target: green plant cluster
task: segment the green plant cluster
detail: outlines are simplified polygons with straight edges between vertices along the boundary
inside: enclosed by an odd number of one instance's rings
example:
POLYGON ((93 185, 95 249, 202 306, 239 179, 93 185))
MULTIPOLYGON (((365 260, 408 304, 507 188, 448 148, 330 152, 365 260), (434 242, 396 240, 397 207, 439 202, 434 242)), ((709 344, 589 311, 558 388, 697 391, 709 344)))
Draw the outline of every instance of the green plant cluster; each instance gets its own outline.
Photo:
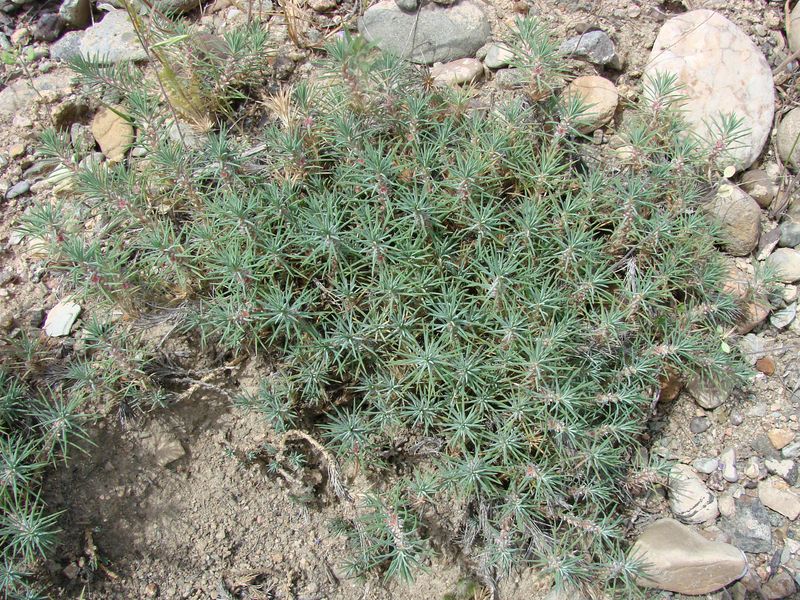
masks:
MULTIPOLYGON (((615 162, 594 167, 580 157, 580 103, 560 101, 555 92, 565 73, 542 27, 521 20, 516 64, 530 76, 526 99, 486 108, 473 108, 471 91, 436 88, 411 67, 344 35, 329 47, 322 80, 278 93, 269 103, 274 121, 247 140, 219 124, 200 149, 169 138, 163 129, 172 112, 155 87, 130 89, 123 100, 147 157, 120 165, 84 164, 60 133, 47 136, 46 152, 77 193, 77 199, 38 207, 27 217, 27 232, 45 243, 54 266, 63 269, 76 290, 133 316, 162 308, 181 308, 185 330, 197 332, 203 343, 236 353, 260 353, 272 367, 258 394, 242 400, 265 415, 278 433, 301 427, 320 437, 347 473, 364 473, 372 487, 357 515, 336 525, 352 544, 351 573, 359 575, 374 571, 410 580, 434 546, 457 546, 485 581, 493 581, 522 566, 532 565, 551 575, 559 587, 630 589, 640 566, 625 555, 622 514, 628 500, 659 479, 658 466, 643 457, 642 437, 661 382, 669 374, 736 372, 735 359, 721 350, 720 325, 730 325, 738 311, 734 300, 720 291, 726 270, 715 247, 714 227, 698 210, 706 174, 715 168, 680 120, 675 82, 665 76, 646 83, 636 121, 624 135, 627 151, 615 162), (448 540, 435 537, 445 527, 448 540)), ((104 89, 136 77, 133 68, 81 64, 83 78, 104 89)))

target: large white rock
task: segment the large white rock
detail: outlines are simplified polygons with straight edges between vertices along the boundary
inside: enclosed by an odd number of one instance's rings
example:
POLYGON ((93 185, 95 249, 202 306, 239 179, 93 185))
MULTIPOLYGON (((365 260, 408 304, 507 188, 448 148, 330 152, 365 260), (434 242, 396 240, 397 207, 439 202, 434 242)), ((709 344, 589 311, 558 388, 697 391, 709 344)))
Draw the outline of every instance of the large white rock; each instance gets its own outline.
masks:
POLYGON ((729 544, 709 541, 698 533, 672 519, 660 519, 644 530, 631 549, 631 555, 642 561, 646 569, 646 576, 638 580, 639 585, 690 595, 708 594, 722 588, 745 575, 747 571, 747 561, 742 551, 729 544))
POLYGON ((708 124, 720 118, 721 113, 733 113, 744 120, 744 125, 748 130, 739 147, 732 152, 737 167, 741 170, 751 165, 760 154, 769 135, 773 119, 775 95, 771 70, 763 54, 747 35, 729 20, 714 11, 702 9, 684 13, 670 19, 663 25, 656 39, 644 75, 653 76, 659 72, 676 74, 686 100, 683 106, 685 117, 695 128, 696 133, 706 139, 715 137, 708 124))
POLYGON ((716 518, 719 514, 717 499, 690 466, 682 464, 677 464, 672 467, 669 476, 669 503, 671 511, 682 521, 688 523, 699 524, 716 518))

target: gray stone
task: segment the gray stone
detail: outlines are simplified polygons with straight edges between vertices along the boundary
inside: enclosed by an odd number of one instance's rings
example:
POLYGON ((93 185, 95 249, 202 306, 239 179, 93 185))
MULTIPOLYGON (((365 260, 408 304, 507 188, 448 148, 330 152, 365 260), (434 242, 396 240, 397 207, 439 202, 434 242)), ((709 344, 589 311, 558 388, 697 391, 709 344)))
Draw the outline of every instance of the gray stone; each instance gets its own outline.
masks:
MULTIPOLYGON (((793 577, 788 571, 781 569, 774 575, 762 586, 761 590, 764 600, 780 600, 788 598, 793 598, 798 585, 793 577)), ((800 573, 796 577, 800 580, 800 573)))
POLYGON ((66 24, 70 27, 80 29, 84 28, 89 24, 91 13, 90 0, 63 0, 59 10, 60 15, 66 24))
POLYGON ((729 253, 738 256, 747 256, 758 246, 761 230, 760 218, 761 210, 757 203, 748 195, 738 187, 731 185, 722 185, 713 199, 705 207, 708 213, 720 223, 724 246, 729 253))
POLYGON ((703 433, 710 428, 711 424, 710 420, 707 417, 703 416, 701 417, 695 417, 691 419, 689 427, 690 431, 695 434, 703 433))
POLYGON ((719 514, 717 500, 714 495, 692 469, 689 465, 677 464, 672 467, 669 476, 669 502, 670 508, 674 515, 684 522, 698 524, 715 519, 719 514))
POLYGON ((723 114, 734 114, 743 120, 744 135, 737 148, 729 149, 732 161, 739 170, 748 168, 760 155, 771 130, 774 113, 775 93, 771 69, 761 51, 741 29, 720 14, 710 10, 700 9, 680 14, 665 22, 656 39, 644 72, 645 76, 653 77, 660 73, 674 74, 686 99, 681 108, 684 118, 694 126, 696 135, 712 144, 718 139, 717 127, 723 114))
POLYGON ((765 462, 768 473, 779 476, 791 485, 796 485, 798 481, 798 471, 796 463, 789 458, 779 459, 768 458, 765 462))
POLYGON ((407 12, 414 12, 418 9, 419 4, 418 0, 395 0, 395 2, 400 9, 407 12))
POLYGON ((529 81, 528 77, 522 69, 510 68, 508 69, 502 69, 496 72, 495 77, 496 82, 499 88, 508 90, 513 89, 518 89, 524 87, 529 81))
POLYGON ((18 197, 29 192, 30 190, 30 184, 27 180, 23 180, 10 187, 5 195, 6 199, 13 199, 18 197))
POLYGON ((484 59, 484 64, 491 69, 497 69, 506 67, 510 64, 514 57, 514 54, 512 50, 508 45, 501 43, 495 43, 490 45, 486 51, 486 55, 484 59))
POLYGON ((57 40, 64 28, 64 20, 57 14, 51 13, 47 13, 41 15, 37 20, 33 28, 33 36, 35 40, 50 42, 57 40))
POLYGON ((754 553, 769 552, 772 548, 772 537, 771 526, 768 513, 760 500, 745 495, 735 500, 735 511, 733 515, 722 519, 719 525, 721 529, 729 535, 733 544, 745 552, 754 553))
POLYGON ((392 54, 407 58, 416 63, 429 64, 452 61, 460 58, 473 57, 478 49, 484 45, 490 33, 490 28, 483 3, 478 0, 463 0, 454 6, 445 8, 434 3, 425 4, 417 13, 410 14, 398 8, 393 0, 381 0, 369 8, 359 20, 359 30, 366 40, 375 43, 382 49, 392 54))
POLYGON ((80 54, 83 58, 97 61, 103 63, 116 63, 124 61, 141 61, 146 60, 147 56, 139 41, 133 26, 126 12, 121 10, 112 10, 106 14, 102 21, 85 30, 80 40, 79 48, 80 54))
POLYGON ((779 247, 794 247, 800 244, 800 223, 796 223, 792 221, 783 222, 779 227, 780 231, 780 236, 779 247))
POLYGON ((734 483, 738 481, 738 474, 736 466, 736 453, 734 448, 728 448, 720 455, 719 460, 723 478, 730 483, 734 483))
POLYGON ((764 169, 752 169, 743 174, 740 183, 740 187, 754 199, 759 205, 763 209, 769 208, 772 202, 777 195, 779 189, 777 184, 764 169))
MULTIPOLYGON (((199 0, 150 0, 150 2, 158 11, 167 15, 175 15, 184 13, 199 8, 201 4, 199 0)), ((140 0, 132 0, 131 4, 140 14, 146 14, 150 11, 148 5, 140 0)), ((124 10, 126 4, 121 0, 108 0, 111 5, 124 10)))
POLYGON ((710 410, 718 407, 727 400, 733 388, 733 381, 731 378, 722 376, 715 378, 698 376, 691 379, 686 386, 687 390, 696 402, 703 408, 710 410))
POLYGON ((778 153, 784 163, 790 163, 795 166, 800 165, 800 107, 793 109, 783 116, 778 125, 775 139, 778 153))
POLYGON ((764 340, 755 334, 749 333, 741 338, 738 343, 739 349, 744 358, 750 365, 754 365, 757 360, 767 355, 768 354, 764 340))
POLYGON ((56 71, 35 77, 30 83, 25 77, 17 81, 0 91, 0 120, 13 118, 29 114, 33 105, 38 101, 40 94, 58 95, 67 93, 71 86, 72 75, 63 71, 56 71))
POLYGON ((83 31, 70 31, 65 34, 57 41, 50 46, 50 55, 52 59, 66 62, 80 55, 80 47, 83 31))
POLYGON ((789 326, 795 319, 797 311, 796 303, 791 303, 790 305, 780 310, 773 312, 770 318, 770 324, 777 329, 782 329, 789 326))
POLYGON ((747 561, 742 551, 729 544, 709 541, 697 532, 671 519, 661 519, 646 528, 639 537, 629 553, 646 564, 646 574, 637 581, 643 586, 690 595, 708 594, 724 587, 742 577, 747 572, 747 561))
POLYGON ((715 458, 707 457, 709 458, 701 458, 695 459, 692 463, 693 468, 700 473, 705 474, 709 474, 717 470, 719 466, 719 461, 715 458))
POLYGON ((796 458, 800 457, 800 441, 791 443, 782 449, 781 454, 784 458, 796 458))
POLYGON ((786 32, 790 50, 793 52, 800 50, 800 4, 796 4, 790 14, 788 27, 786 32))
POLYGON ((43 328, 46 334, 50 337, 61 337, 69 335, 73 325, 81 311, 80 305, 71 301, 61 301, 48 312, 43 328))
POLYGON ((800 280, 800 251, 789 248, 779 248, 766 259, 765 263, 774 270, 779 281, 783 283, 793 283, 800 280))
POLYGON ((571 58, 575 58, 587 61, 593 64, 607 66, 616 69, 621 68, 621 64, 612 41, 604 31, 590 31, 565 40, 559 47, 559 52, 571 58))

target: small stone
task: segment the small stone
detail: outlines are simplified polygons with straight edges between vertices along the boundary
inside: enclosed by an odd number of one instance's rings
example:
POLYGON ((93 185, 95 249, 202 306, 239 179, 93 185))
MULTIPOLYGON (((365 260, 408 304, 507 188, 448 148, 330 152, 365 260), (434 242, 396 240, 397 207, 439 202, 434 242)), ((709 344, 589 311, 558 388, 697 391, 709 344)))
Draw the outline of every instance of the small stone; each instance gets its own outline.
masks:
POLYGON ((509 90, 523 88, 529 81, 528 77, 522 69, 511 68, 509 69, 502 69, 496 72, 495 77, 496 82, 499 88, 509 90))
POLYGON ((514 58, 514 53, 508 45, 501 43, 493 43, 487 48, 484 63, 489 69, 497 69, 507 67, 514 58))
POLYGON ((577 58, 598 65, 608 66, 615 69, 621 68, 621 62, 617 54, 613 43, 606 33, 602 31, 591 31, 570 38, 561 43, 558 52, 571 58, 577 58))
POLYGON ((416 11, 419 6, 419 0, 395 0, 396 5, 402 10, 408 12, 412 12, 416 11))
POLYGON ((69 31, 58 40, 50 46, 50 56, 53 60, 64 61, 68 61, 80 55, 80 47, 83 31, 69 31))
POLYGON ((757 203, 748 195, 738 187, 726 184, 720 187, 715 197, 705 207, 706 211, 719 222, 725 248, 730 253, 736 256, 747 256, 757 247, 761 231, 760 219, 761 211, 757 203))
POLYGON ((644 530, 631 549, 631 555, 647 565, 647 575, 637 581, 643 586, 685 594, 697 595, 710 593, 722 588, 742 577, 747 570, 747 561, 742 551, 729 544, 709 541, 698 533, 672 519, 660 519, 644 530))
POLYGON ((781 455, 785 458, 796 458, 800 457, 800 441, 794 442, 782 449, 781 455))
POLYGON ((704 416, 700 417, 695 417, 691 419, 689 427, 690 431, 694 434, 698 434, 704 432, 710 428, 711 424, 710 420, 707 417, 704 416))
POLYGON ((675 464, 670 471, 669 478, 670 491, 669 496, 670 510, 683 522, 699 524, 716 518, 719 514, 717 500, 703 482, 688 465, 675 464))
POLYGON ((800 50, 800 3, 799 5, 795 5, 790 14, 786 34, 790 50, 793 52, 800 50))
POLYGON ((795 439, 795 433, 787 429, 774 428, 768 431, 767 435, 774 448, 777 450, 781 450, 795 439))
POLYGON ((18 159, 25 155, 26 151, 26 147, 24 143, 14 143, 9 148, 9 156, 14 159, 18 159))
POLYGON ((743 121, 744 135, 729 152, 735 165, 741 170, 746 169, 759 157, 772 129, 775 100, 773 78, 770 66, 763 54, 744 31, 719 13, 704 8, 683 13, 667 20, 659 31, 644 71, 645 76, 653 77, 659 73, 675 75, 686 100, 681 106, 683 117, 695 127, 695 131, 701 138, 713 141, 719 137, 715 132, 715 124, 719 124, 722 113, 735 115, 743 121))
POLYGON ((430 73, 433 80, 436 84, 453 86, 473 83, 481 79, 483 75, 483 65, 479 60, 472 58, 464 58, 446 63, 438 63, 433 66, 430 73))
POLYGON ((695 459, 692 463, 693 468, 700 473, 705 474, 709 474, 717 470, 719 466, 719 462, 716 458, 712 458, 701 458, 695 459))
POLYGON ((784 283, 790 284, 800 280, 800 251, 789 248, 779 248, 766 259, 766 265, 775 270, 778 280, 784 283))
POLYGON ((732 517, 735 513, 735 502, 733 497, 728 493, 722 493, 718 498, 718 506, 721 516, 728 518, 732 517))
POLYGON ((740 183, 740 187, 754 199, 762 209, 768 209, 778 192, 778 187, 763 169, 754 169, 746 172, 742 177, 740 183))
MULTIPOLYGON (((129 122, 111 109, 103 106, 92 119, 91 130, 101 149, 110 162, 118 162, 122 161, 128 148, 134 143, 134 130, 129 122)), ((122 107, 117 107, 118 111, 123 111, 122 107)))
POLYGON ((765 375, 770 376, 774 374, 776 366, 773 358, 768 356, 757 359, 755 365, 756 369, 765 375))
POLYGON ((759 337, 754 334, 747 334, 740 339, 738 345, 740 351, 749 364, 754 365, 759 358, 766 356, 766 346, 762 338, 759 337))
POLYGON ((63 0, 58 12, 67 26, 78 29, 82 29, 88 25, 90 20, 91 12, 90 0, 63 0))
POLYGON ((737 410, 733 410, 730 414, 729 421, 733 426, 737 426, 741 425, 744 421, 744 416, 741 412, 737 410))
POLYGON ((800 497, 796 492, 792 491, 786 483, 780 479, 775 478, 771 478, 759 483, 758 488, 758 494, 761 501, 766 507, 794 521, 800 514, 800 497))
POLYGON ((792 303, 784 308, 773 313, 770 318, 770 324, 777 329, 783 329, 789 326, 795 319, 797 311, 797 307, 796 303, 792 303))
POLYGON ((104 63, 116 63, 124 61, 143 61, 147 59, 147 55, 140 43, 133 25, 130 20, 126 11, 122 10, 112 10, 99 22, 85 30, 80 38, 79 47, 79 53, 83 58, 104 63))
POLYGON ((705 377, 698 375, 689 381, 686 387, 689 392, 699 406, 708 410, 712 410, 718 407, 726 401, 733 389, 733 380, 723 376, 715 378, 705 377))
POLYGON ((732 516, 722 519, 719 525, 721 529, 730 536, 732 544, 746 552, 753 553, 769 552, 772 548, 772 531, 768 513, 760 500, 744 495, 734 501, 735 510, 732 516))
POLYGON ((736 332, 741 335, 749 332, 764 322, 770 314, 770 307, 768 303, 764 301, 752 301, 747 303, 742 311, 739 322, 736 327, 736 332))
POLYGON ((36 40, 49 42, 56 41, 64 29, 64 23, 59 14, 47 13, 41 15, 37 20, 33 28, 33 36, 36 40))
POLYGON ((10 187, 5 195, 6 199, 10 200, 16 198, 29 192, 30 190, 30 184, 27 180, 23 180, 10 187))
POLYGON ((491 30, 483 3, 478 0, 463 0, 450 7, 443 7, 433 3, 424 4, 418 11, 412 14, 399 9, 393 0, 380 0, 367 9, 358 24, 359 31, 367 41, 372 42, 388 53, 407 58, 415 63, 430 64, 471 57, 485 44, 491 30))
POLYGON ((800 108, 795 108, 784 115, 777 127, 775 139, 778 153, 784 163, 790 163, 796 167, 800 158, 800 142, 798 142, 798 136, 800 136, 800 108))
POLYGON ((172 434, 167 432, 159 432, 154 434, 149 442, 156 463, 161 467, 165 467, 186 455, 186 453, 179 439, 172 434))
POLYGON ((52 308, 47 315, 44 325, 44 331, 50 337, 61 337, 69 335, 74 324, 81 311, 80 305, 71 301, 62 301, 52 308))
POLYGON ((334 9, 338 6, 338 0, 309 0, 308 5, 315 11, 321 13, 327 12, 334 9))
POLYGON ((776 459, 770 458, 765 461, 765 465, 769 474, 777 475, 786 481, 789 485, 796 485, 798 482, 798 470, 796 464, 793 460, 787 458, 781 459, 776 459))
POLYGON ((151 598, 156 598, 159 594, 159 585, 154 582, 149 582, 145 588, 145 593, 146 597, 151 598))
POLYGON ((29 44, 31 40, 31 31, 26 27, 19 27, 11 34, 9 39, 14 46, 25 46, 29 44))
POLYGON ((787 598, 793 597, 797 589, 797 584, 791 574, 784 569, 780 569, 777 573, 770 578, 762 587, 761 590, 764 600, 781 600, 787 598))
POLYGON ((723 478, 730 483, 734 483, 738 481, 738 475, 736 467, 736 453, 734 448, 728 448, 720 455, 719 460, 723 478))
POLYGON ((583 76, 575 79, 566 88, 563 95, 564 101, 568 102, 573 98, 579 98, 586 110, 581 116, 579 130, 583 133, 589 133, 611 121, 617 108, 619 96, 615 85, 607 79, 597 76, 583 76))
POLYGON ((62 571, 63 575, 69 580, 74 581, 78 576, 80 572, 79 566, 75 562, 70 562, 62 571))
POLYGON ((780 234, 779 247, 794 247, 800 244, 800 223, 796 223, 792 221, 788 221, 783 223, 779 226, 780 234))
POLYGON ((760 463, 759 459, 756 457, 750 457, 747 462, 744 471, 746 477, 754 481, 762 479, 766 474, 766 470, 760 463))

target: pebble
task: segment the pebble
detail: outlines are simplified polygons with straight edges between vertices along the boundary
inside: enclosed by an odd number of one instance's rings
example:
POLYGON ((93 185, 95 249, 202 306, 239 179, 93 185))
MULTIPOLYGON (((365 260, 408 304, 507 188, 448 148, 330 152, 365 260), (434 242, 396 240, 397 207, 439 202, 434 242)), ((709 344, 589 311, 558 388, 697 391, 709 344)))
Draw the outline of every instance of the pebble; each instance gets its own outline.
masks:
POLYGON ((143 61, 147 59, 147 55, 141 45, 126 11, 122 10, 113 10, 108 12, 102 20, 84 31, 80 38, 78 49, 80 55, 86 59, 91 59, 105 63, 116 63, 124 61, 143 61))
POLYGON ((609 123, 613 117, 618 105, 619 95, 615 85, 607 79, 597 76, 583 76, 575 79, 564 89, 563 98, 564 102, 569 102, 573 97, 581 100, 585 110, 580 119, 581 125, 577 128, 583 133, 589 133, 609 123))
POLYGON ((768 209, 777 194, 779 189, 777 184, 764 169, 754 169, 744 173, 740 181, 740 187, 754 199, 762 209, 768 209))
POLYGON ((38 41, 52 42, 56 40, 61 34, 64 28, 64 22, 58 14, 48 13, 44 13, 38 18, 33 28, 33 37, 38 41))
POLYGON ((800 280, 800 252, 791 248, 779 248, 766 259, 766 265, 775 270, 777 279, 783 283, 793 283, 800 280))
POLYGON ((704 432, 710 428, 711 424, 710 420, 704 416, 699 417, 693 417, 690 422, 689 427, 690 431, 694 434, 698 434, 704 432))
POLYGON ((731 543, 745 552, 754 553, 769 552, 772 548, 772 530, 769 518, 769 514, 759 499, 744 495, 734 501, 735 509, 731 516, 721 519, 719 527, 731 537, 731 543))
POLYGON ((437 63, 432 68, 430 74, 434 82, 439 85, 452 86, 474 83, 482 78, 484 71, 483 64, 478 60, 474 58, 463 58, 446 63, 437 63))
POLYGON ((365 11, 358 24, 359 31, 367 41, 374 43, 386 52, 406 58, 416 63, 429 64, 449 62, 461 58, 473 57, 479 48, 485 44, 490 32, 490 25, 482 4, 475 0, 462 0, 451 7, 443 7, 433 3, 424 4, 417 12, 411 14, 400 9, 393 0, 379 0, 365 11))
POLYGON ((796 4, 792 10, 789 17, 789 26, 786 33, 790 50, 793 52, 800 50, 800 4, 796 4))
POLYGON ((769 315, 771 310, 769 304, 765 301, 752 301, 747 303, 741 313, 736 329, 736 334, 745 334, 751 331, 765 321, 769 315))
POLYGON ((779 156, 784 163, 790 163, 795 166, 798 166, 800 159, 800 141, 797 140, 800 135, 800 107, 793 109, 782 117, 777 127, 775 139, 779 156))
MULTIPOLYGON (((797 585, 794 578, 785 569, 780 569, 777 573, 770 578, 761 588, 761 593, 765 600, 781 600, 787 598, 793 597, 797 589, 797 585)), ((800 578, 800 574, 796 577, 800 578)))
MULTIPOLYGON (((129 122, 111 109, 103 106, 92 119, 91 130, 103 153, 111 163, 122 161, 129 147, 134 143, 134 130, 129 122)), ((124 112, 123 107, 115 107, 119 111, 124 112)))
POLYGON ((742 551, 729 544, 710 541, 692 529, 672 519, 660 519, 645 529, 636 541, 631 550, 631 555, 648 565, 647 576, 637 580, 639 585, 683 594, 698 595, 711 593, 724 587, 742 577, 747 572, 747 561, 742 551))
POLYGON ((737 426, 741 425, 744 421, 744 416, 739 410, 735 410, 730 413, 729 421, 733 426, 737 426))
POLYGON ((738 481, 738 475, 736 467, 736 453, 734 448, 728 448, 720 454, 719 460, 722 471, 722 475, 725 480, 731 483, 734 483, 738 481))
POLYGON ((672 467, 669 476, 669 504, 671 510, 682 522, 699 524, 716 518, 719 514, 717 500, 714 495, 692 469, 689 465, 677 464, 672 467))
POLYGON ((766 475, 766 471, 761 464, 759 458, 755 457, 750 457, 747 461, 744 470, 745 476, 751 480, 760 480, 766 475))
POLYGON ((717 379, 704 378, 699 375, 688 381, 686 388, 698 405, 705 409, 710 410, 717 408, 727 400, 733 388, 733 382, 730 378, 724 377, 717 379))
POLYGON ((22 180, 9 188, 5 195, 6 199, 10 200, 16 198, 29 192, 30 190, 30 184, 27 180, 22 180))
POLYGON ((788 221, 781 224, 779 228, 780 230, 780 234, 779 247, 794 247, 800 244, 800 223, 796 223, 791 221, 788 221))
POLYGON ((767 436, 775 449, 780 450, 795 440, 795 433, 788 429, 774 428, 767 431, 767 436))
POLYGON ((739 340, 738 347, 744 358, 749 364, 754 365, 756 361, 766 355, 766 346, 763 339, 754 334, 746 334, 739 340))
POLYGON ((681 105, 682 114, 702 139, 715 139, 714 123, 719 121, 721 110, 743 119, 744 137, 730 153, 738 170, 746 169, 758 158, 771 132, 774 114, 775 94, 771 68, 761 51, 741 29, 719 13, 704 8, 683 13, 667 20, 657 35, 644 74, 652 77, 659 73, 675 74, 687 101, 681 105))
POLYGON ((705 206, 706 211, 720 223, 724 247, 729 253, 738 256, 747 256, 757 247, 761 231, 760 219, 761 215, 761 210, 758 204, 747 194, 737 186, 725 184, 721 186, 713 200, 705 206))
POLYGON ((798 478, 798 470, 796 464, 793 460, 785 458, 783 459, 774 459, 770 458, 765 461, 765 465, 769 473, 779 476, 791 485, 796 485, 798 478))
POLYGON ((783 448, 781 455, 785 458, 796 458, 800 457, 800 441, 794 442, 783 448))
POLYGON ((797 311, 797 305, 793 302, 784 308, 773 313, 770 317, 770 324, 777 329, 783 329, 789 326, 795 319, 797 311))
POLYGON ((758 358, 755 364, 756 369, 765 375, 770 376, 774 374, 776 367, 774 359, 769 356, 758 358))
POLYGON ((524 87, 528 81, 528 77, 522 69, 511 68, 498 70, 495 75, 496 82, 499 88, 509 90, 524 87))
POLYGON ((497 69, 506 67, 511 63, 514 58, 514 53, 508 45, 501 43, 493 43, 487 48, 484 63, 489 69, 497 69))
POLYGON ((612 41, 606 33, 602 31, 596 30, 583 33, 565 40, 559 47, 559 53, 569 57, 584 60, 593 64, 605 66, 615 69, 620 69, 622 65, 612 41))
POLYGON ((794 521, 800 514, 800 497, 797 493, 790 489, 787 483, 780 479, 776 478, 771 478, 758 483, 758 494, 761 501, 766 507, 794 521))
POLYGON ((63 0, 59 9, 59 14, 67 26, 78 29, 82 29, 88 25, 90 20, 91 12, 90 0, 63 0))
POLYGON ((81 307, 76 302, 68 301, 62 301, 55 305, 48 313, 43 327, 46 334, 50 337, 61 337, 69 335, 73 326, 81 311, 81 307))
POLYGON ((715 458, 707 457, 709 458, 701 458, 695 459, 692 463, 692 467, 698 472, 704 474, 709 474, 717 470, 719 466, 719 461, 715 458))
POLYGON ((419 0, 395 0, 396 5, 402 10, 408 12, 412 12, 416 11, 419 6, 419 0))

